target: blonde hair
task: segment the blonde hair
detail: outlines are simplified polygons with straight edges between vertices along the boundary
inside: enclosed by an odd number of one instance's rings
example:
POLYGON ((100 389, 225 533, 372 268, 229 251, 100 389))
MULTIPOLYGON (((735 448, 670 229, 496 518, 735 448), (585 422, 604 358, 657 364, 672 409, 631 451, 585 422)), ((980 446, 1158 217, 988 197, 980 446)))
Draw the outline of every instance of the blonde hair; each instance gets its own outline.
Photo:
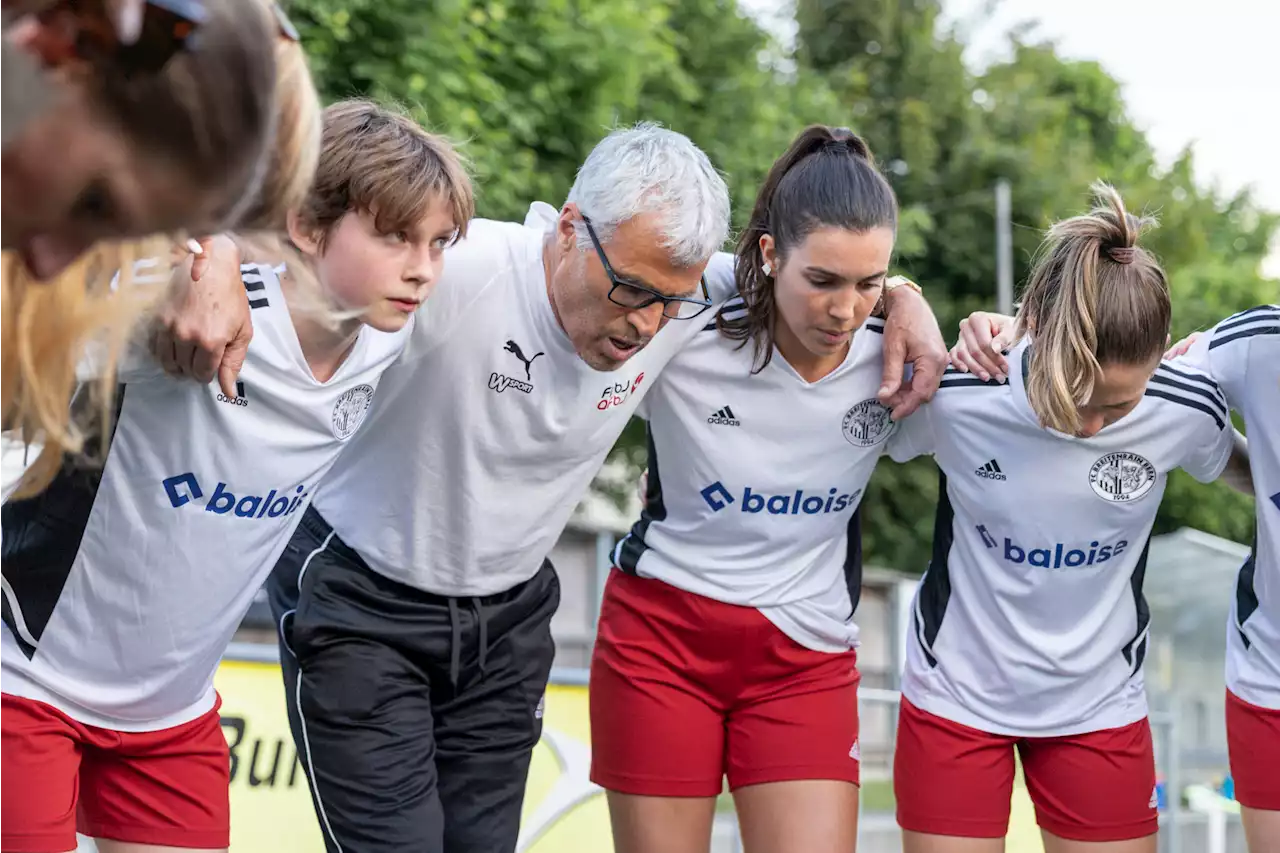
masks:
MULTIPOLYGON (((177 237, 158 237, 132 243, 98 244, 51 282, 36 282, 17 257, 4 254, 2 289, 2 429, 18 442, 43 444, 41 453, 25 473, 13 497, 25 497, 40 492, 56 475, 66 454, 92 454, 85 437, 100 432, 105 452, 115 387, 115 364, 130 335, 151 313, 166 293, 165 288, 135 288, 133 263, 144 256, 167 259, 177 237), (101 348, 97 380, 87 384, 91 405, 70 406, 79 386, 77 367, 90 344, 101 348), (114 288, 110 285, 115 270, 122 271, 114 288)), ((275 132, 257 170, 262 180, 253 191, 251 201, 238 204, 239 241, 246 255, 283 256, 279 233, 284 230, 287 211, 302 206, 314 177, 320 149, 321 107, 302 46, 293 39, 275 37, 275 132)), ((173 267, 164 259, 151 275, 166 275, 173 267)))
POLYGON ((1020 337, 1030 331, 1034 339, 1026 382, 1028 401, 1044 426, 1069 434, 1077 434, 1081 425, 1078 408, 1089 401, 1103 364, 1137 365, 1156 358, 1165 345, 1172 315, 1166 275, 1153 255, 1136 244, 1142 232, 1156 224, 1154 218, 1132 216, 1114 188, 1102 181, 1093 184, 1094 208, 1088 213, 1053 224, 1037 254, 1017 318, 1017 333, 1020 337))
POLYGON ((270 152, 268 166, 254 203, 232 227, 244 234, 261 231, 281 233, 285 232, 287 212, 302 205, 314 178, 320 153, 322 127, 322 109, 303 48, 299 42, 281 36, 277 41, 275 57, 277 73, 275 88, 276 124, 274 143, 270 152))
POLYGON ((64 454, 85 452, 85 424, 73 417, 70 404, 78 385, 77 368, 91 343, 102 348, 95 368, 103 379, 90 387, 97 405, 83 407, 86 415, 109 419, 116 360, 139 318, 145 315, 163 293, 163 288, 134 287, 134 262, 141 257, 167 256, 170 240, 161 238, 127 244, 98 244, 52 281, 37 281, 15 255, 4 253, 0 293, 3 303, 0 313, 0 423, 6 435, 23 443, 40 443, 44 448, 35 462, 27 469, 13 496, 26 497, 41 491, 56 474, 64 454), (117 288, 111 286, 113 272, 121 269, 117 288))

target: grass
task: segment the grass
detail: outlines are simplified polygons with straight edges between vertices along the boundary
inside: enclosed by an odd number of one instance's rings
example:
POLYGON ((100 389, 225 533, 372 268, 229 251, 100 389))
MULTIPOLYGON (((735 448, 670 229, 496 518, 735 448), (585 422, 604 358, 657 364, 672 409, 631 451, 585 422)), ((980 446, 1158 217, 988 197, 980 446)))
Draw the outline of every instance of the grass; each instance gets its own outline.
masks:
MULTIPOLYGON (((862 812, 883 812, 892 813, 897 809, 893 789, 892 779, 867 779, 863 781, 861 794, 862 812)), ((718 813, 731 813, 735 810, 731 794, 726 791, 718 797, 716 807, 718 813)))

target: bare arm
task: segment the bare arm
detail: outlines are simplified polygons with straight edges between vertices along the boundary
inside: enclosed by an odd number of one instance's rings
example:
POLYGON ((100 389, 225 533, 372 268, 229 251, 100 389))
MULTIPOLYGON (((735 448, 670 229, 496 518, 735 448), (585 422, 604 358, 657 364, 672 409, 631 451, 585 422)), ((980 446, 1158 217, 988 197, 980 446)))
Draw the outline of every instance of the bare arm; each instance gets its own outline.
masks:
POLYGON ((884 368, 882 385, 878 395, 879 402, 892 409, 892 418, 896 421, 906 417, 932 398, 937 389, 947 362, 947 351, 936 319, 925 298, 910 287, 900 286, 885 295, 886 322, 883 355, 884 368), (904 382, 904 371, 908 363, 913 366, 910 380, 904 382))
POLYGON ((1238 431, 1233 430, 1234 434, 1234 445, 1226 467, 1222 476, 1226 483, 1239 492, 1251 496, 1255 494, 1253 485, 1248 448, 1247 438, 1238 431))
POLYGON ((234 397, 236 379, 243 364, 252 333, 248 299, 240 275, 240 251, 230 238, 221 235, 201 241, 203 254, 195 259, 189 272, 185 264, 178 267, 173 278, 170 296, 158 314, 156 329, 152 339, 152 352, 168 374, 207 383, 217 377, 224 394, 234 397))

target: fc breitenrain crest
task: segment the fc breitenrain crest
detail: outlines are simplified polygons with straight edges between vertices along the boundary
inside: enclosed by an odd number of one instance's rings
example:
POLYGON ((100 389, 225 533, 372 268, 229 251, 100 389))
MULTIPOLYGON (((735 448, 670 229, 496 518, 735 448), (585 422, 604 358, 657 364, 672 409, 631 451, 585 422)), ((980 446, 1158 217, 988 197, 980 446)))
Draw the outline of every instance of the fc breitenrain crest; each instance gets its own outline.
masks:
POLYGON ((867 399, 853 406, 844 416, 842 425, 845 438, 853 445, 861 447, 870 447, 886 439, 892 432, 894 425, 890 418, 890 410, 875 399, 867 399))
POLYGON ((1148 460, 1134 453, 1121 451, 1107 454, 1097 460, 1091 468, 1089 476, 1090 485, 1099 497, 1110 502, 1129 502, 1145 496, 1154 486, 1157 478, 1155 468, 1148 460))
POLYGON ((370 405, 374 391, 373 387, 367 384, 361 384, 346 391, 337 400, 332 415, 332 426, 334 434, 340 439, 346 439, 360 426, 370 405))

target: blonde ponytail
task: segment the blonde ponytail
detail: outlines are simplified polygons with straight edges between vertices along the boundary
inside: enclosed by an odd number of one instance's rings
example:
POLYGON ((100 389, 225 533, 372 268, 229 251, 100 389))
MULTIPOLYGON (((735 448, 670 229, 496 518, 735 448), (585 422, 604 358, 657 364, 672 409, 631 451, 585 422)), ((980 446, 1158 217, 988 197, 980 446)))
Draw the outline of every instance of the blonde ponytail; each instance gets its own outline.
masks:
MULTIPOLYGON (((57 473, 64 455, 96 450, 85 446, 89 426, 108 424, 113 399, 115 363, 136 324, 164 295, 164 287, 139 287, 133 281, 134 261, 144 257, 168 258, 173 242, 165 237, 125 244, 98 244, 51 281, 35 280, 18 257, 4 253, 2 274, 3 310, 0 314, 0 348, 2 352, 2 391, 0 395, 0 418, 6 438, 23 443, 42 445, 42 453, 26 471, 14 497, 25 497, 41 491, 57 473), (95 366, 102 380, 86 385, 87 399, 96 405, 84 408, 91 419, 77 418, 69 405, 78 385, 77 367, 90 344, 100 348, 101 357, 95 366), (122 270, 116 288, 111 285, 114 271, 122 270)), ((150 275, 167 278, 167 268, 163 264, 150 275)))
POLYGON ((1089 402, 1103 364, 1143 364, 1164 349, 1171 313, 1167 279, 1157 260, 1136 241, 1156 220, 1129 214, 1116 190, 1102 181, 1093 184, 1094 207, 1090 212, 1052 225, 1037 255, 1018 316, 1018 335, 1030 332, 1034 340, 1026 383, 1029 402, 1044 426, 1073 435, 1080 431, 1079 408, 1089 402))

